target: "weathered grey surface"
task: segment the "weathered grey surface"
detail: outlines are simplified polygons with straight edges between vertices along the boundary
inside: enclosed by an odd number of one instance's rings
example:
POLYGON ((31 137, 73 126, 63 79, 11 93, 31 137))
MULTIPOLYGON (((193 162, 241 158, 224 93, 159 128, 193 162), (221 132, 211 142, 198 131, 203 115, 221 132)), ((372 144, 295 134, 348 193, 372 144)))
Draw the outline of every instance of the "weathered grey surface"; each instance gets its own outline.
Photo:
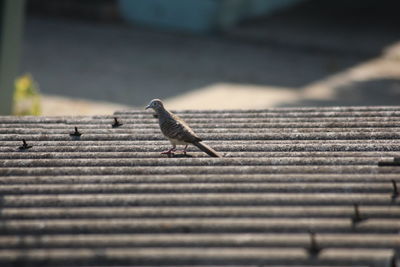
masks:
POLYGON ((267 265, 359 266, 393 266, 400 251, 400 197, 393 197, 393 181, 400 183, 400 166, 378 166, 379 162, 391 162, 400 155, 400 107, 333 107, 329 108, 289 108, 262 110, 200 111, 177 111, 208 144, 225 156, 220 159, 210 158, 192 146, 189 151, 189 157, 168 158, 158 153, 169 146, 169 142, 161 136, 156 119, 148 112, 137 110, 117 112, 114 116, 70 117, 0 117, 0 266, 163 265, 205 266, 222 265, 254 266, 267 265), (117 128, 111 128, 115 115, 123 125, 117 128), (316 247, 312 248, 310 231, 314 233, 316 247), (24 138, 31 149, 20 149, 24 138), (74 127, 78 127, 81 137, 73 137, 74 127))

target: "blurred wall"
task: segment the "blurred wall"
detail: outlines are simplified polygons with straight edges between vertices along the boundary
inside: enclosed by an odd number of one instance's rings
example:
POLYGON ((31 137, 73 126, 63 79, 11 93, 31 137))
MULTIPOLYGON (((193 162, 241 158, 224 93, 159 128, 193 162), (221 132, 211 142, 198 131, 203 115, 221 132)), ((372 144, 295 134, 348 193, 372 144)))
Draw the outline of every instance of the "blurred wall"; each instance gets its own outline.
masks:
POLYGON ((28 0, 27 7, 29 15, 30 14, 53 17, 66 17, 80 19, 85 19, 107 21, 117 20, 119 16, 116 0, 28 0))

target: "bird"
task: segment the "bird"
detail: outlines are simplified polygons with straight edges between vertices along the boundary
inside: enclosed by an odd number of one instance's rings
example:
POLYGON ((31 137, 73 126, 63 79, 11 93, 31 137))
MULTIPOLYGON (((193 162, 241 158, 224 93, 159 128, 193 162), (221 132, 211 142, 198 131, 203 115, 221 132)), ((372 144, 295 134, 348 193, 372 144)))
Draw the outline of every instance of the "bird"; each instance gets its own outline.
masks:
POLYGON ((150 108, 154 110, 157 116, 155 116, 159 121, 159 125, 162 132, 164 136, 168 138, 173 147, 166 151, 163 151, 162 154, 173 155, 176 150, 176 145, 185 145, 183 152, 186 156, 186 151, 189 144, 192 144, 212 157, 222 157, 219 153, 207 145, 202 142, 203 141, 189 126, 185 121, 178 116, 167 110, 164 106, 163 102, 159 99, 153 99, 145 108, 146 110, 150 108))

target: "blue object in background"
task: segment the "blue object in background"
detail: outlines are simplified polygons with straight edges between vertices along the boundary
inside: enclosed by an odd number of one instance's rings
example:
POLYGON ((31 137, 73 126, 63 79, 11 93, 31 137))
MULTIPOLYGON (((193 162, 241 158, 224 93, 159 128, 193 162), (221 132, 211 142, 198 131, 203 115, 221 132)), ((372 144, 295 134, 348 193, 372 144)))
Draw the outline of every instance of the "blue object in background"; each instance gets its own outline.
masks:
POLYGON ((234 25, 242 19, 270 13, 276 10, 304 0, 119 0, 119 7, 122 17, 126 20, 133 23, 170 30, 174 30, 204 33, 217 31, 226 29, 234 25))

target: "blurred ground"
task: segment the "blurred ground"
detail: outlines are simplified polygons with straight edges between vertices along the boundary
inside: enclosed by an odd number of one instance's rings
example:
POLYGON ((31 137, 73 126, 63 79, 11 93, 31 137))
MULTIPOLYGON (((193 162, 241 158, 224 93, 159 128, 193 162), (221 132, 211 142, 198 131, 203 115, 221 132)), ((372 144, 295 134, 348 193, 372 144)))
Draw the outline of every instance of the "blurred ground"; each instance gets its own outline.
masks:
POLYGON ((400 4, 389 0, 387 4, 367 0, 362 7, 350 3, 338 5, 329 4, 325 1, 310 1, 268 17, 246 22, 221 35, 207 36, 161 32, 119 23, 110 24, 55 18, 28 17, 26 30, 22 71, 31 72, 40 85, 43 95, 43 115, 111 114, 114 110, 135 106, 142 107, 153 98, 163 98, 173 109, 202 108, 262 108, 278 106, 376 105, 399 105, 400 90, 400 18, 396 13, 400 4))

